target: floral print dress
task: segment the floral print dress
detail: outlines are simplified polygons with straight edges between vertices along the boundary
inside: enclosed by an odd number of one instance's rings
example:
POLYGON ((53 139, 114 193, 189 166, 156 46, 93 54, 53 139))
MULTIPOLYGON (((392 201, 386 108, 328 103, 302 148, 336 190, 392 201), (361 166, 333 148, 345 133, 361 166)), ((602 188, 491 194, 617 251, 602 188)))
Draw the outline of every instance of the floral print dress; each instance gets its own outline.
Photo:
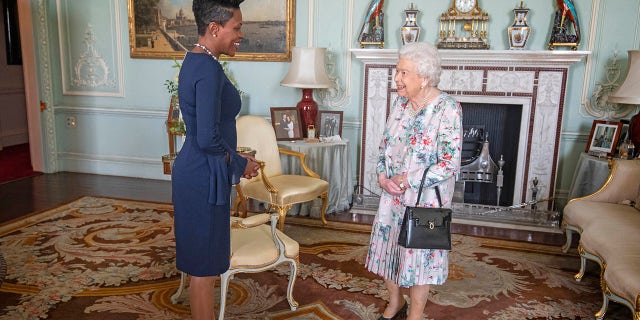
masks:
POLYGON ((365 264, 368 270, 403 287, 430 284, 443 284, 448 277, 448 250, 407 249, 398 245, 397 241, 406 205, 412 206, 416 204, 416 198, 424 170, 428 169, 419 206, 428 207, 435 207, 439 206, 434 187, 439 185, 443 206, 450 207, 453 195, 456 175, 459 171, 460 166, 462 139, 462 113, 460 104, 446 93, 441 93, 435 100, 413 116, 408 109, 412 108, 405 97, 399 97, 395 102, 388 119, 379 148, 377 168, 378 174, 383 173, 388 177, 398 174, 407 174, 408 189, 400 196, 393 196, 384 191, 381 197, 379 207, 373 224, 369 250, 365 264))

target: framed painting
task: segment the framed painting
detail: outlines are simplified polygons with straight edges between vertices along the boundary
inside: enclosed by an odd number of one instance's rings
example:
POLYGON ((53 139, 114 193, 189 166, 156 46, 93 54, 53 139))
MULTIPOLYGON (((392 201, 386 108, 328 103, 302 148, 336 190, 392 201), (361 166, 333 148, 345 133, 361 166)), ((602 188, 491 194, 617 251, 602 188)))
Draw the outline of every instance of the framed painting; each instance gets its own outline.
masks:
POLYGON ((342 137, 343 111, 322 111, 322 110, 318 112, 318 118, 316 122, 319 127, 319 133, 320 137, 329 137, 337 135, 342 137))
POLYGON ((621 133, 623 124, 620 122, 610 122, 602 120, 594 120, 590 133, 588 142, 586 148, 586 152, 592 154, 605 154, 612 157, 616 150, 617 143, 621 133))
MULTIPOLYGON (((198 38, 197 29, 192 9, 192 0, 175 0, 169 1, 147 0, 128 0, 128 10, 130 53, 131 58, 182 59, 187 51, 192 49, 198 38)), ((243 16, 243 23, 242 30, 244 37, 240 43, 239 49, 234 57, 221 56, 221 60, 258 61, 291 61, 291 48, 294 42, 295 30, 295 0, 266 0, 262 1, 244 1, 240 6, 243 16)))
POLYGON ((279 141, 301 140, 303 138, 300 123, 300 116, 297 108, 293 107, 270 107, 272 125, 276 134, 276 139, 279 141))

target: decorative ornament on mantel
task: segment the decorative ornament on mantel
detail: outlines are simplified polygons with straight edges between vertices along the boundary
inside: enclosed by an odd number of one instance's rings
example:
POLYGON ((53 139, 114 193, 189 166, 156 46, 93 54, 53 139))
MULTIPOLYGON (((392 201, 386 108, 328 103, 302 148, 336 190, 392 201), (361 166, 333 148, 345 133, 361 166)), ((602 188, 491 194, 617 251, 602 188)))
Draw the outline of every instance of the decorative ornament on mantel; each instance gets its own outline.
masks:
POLYGON ((452 5, 447 11, 440 16, 439 33, 437 47, 441 49, 489 49, 488 34, 487 28, 489 19, 489 14, 481 9, 478 5, 478 0, 452 0, 452 5))
POLYGON ((417 24, 417 17, 420 10, 414 9, 414 3, 412 2, 409 9, 405 10, 405 23, 400 29, 400 33, 403 45, 414 42, 418 41, 421 29, 417 24))
POLYGON ((384 47, 384 15, 382 8, 384 4, 384 0, 371 0, 366 13, 359 37, 359 42, 361 49, 366 45, 377 45, 380 49, 384 47))
POLYGON ((509 39, 510 49, 524 49, 531 32, 531 28, 528 26, 527 22, 526 17, 530 9, 523 7, 523 1, 521 1, 519 8, 513 9, 514 15, 514 21, 512 25, 508 29, 508 33, 509 39))
POLYGON ((581 35, 578 15, 573 0, 556 0, 558 8, 556 11, 551 35, 548 46, 549 50, 553 50, 557 47, 563 47, 561 46, 569 47, 573 50, 577 50, 577 48, 580 43, 581 35))

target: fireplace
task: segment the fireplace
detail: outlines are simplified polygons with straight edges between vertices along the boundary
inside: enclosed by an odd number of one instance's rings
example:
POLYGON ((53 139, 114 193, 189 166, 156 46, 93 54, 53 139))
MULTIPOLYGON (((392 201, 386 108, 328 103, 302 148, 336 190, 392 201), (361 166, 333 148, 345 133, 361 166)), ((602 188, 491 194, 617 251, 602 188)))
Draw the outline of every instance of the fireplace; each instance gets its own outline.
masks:
POLYGON ((462 154, 463 172, 465 167, 472 167, 476 164, 483 145, 487 144, 490 158, 496 165, 498 171, 493 173, 488 182, 468 174, 462 174, 459 178, 458 186, 463 187, 461 199, 457 199, 458 202, 491 205, 510 206, 514 204, 513 199, 516 182, 516 166, 518 162, 518 153, 520 129, 522 110, 522 105, 509 104, 462 103, 463 117, 464 139, 462 154), (497 179, 502 181, 500 190, 497 189, 497 179))
MULTIPOLYGON (((443 71, 439 88, 457 98, 463 105, 463 121, 468 125, 478 125, 480 121, 502 119, 500 124, 492 123, 484 124, 489 132, 489 144, 497 144, 490 155, 496 163, 504 154, 504 185, 500 199, 500 205, 513 205, 531 200, 535 179, 538 199, 554 197, 558 152, 568 68, 585 57, 590 53, 582 51, 441 50, 443 71), (467 114, 471 122, 467 123, 467 114)), ((359 185, 375 193, 380 193, 375 170, 378 145, 389 110, 397 95, 393 80, 397 58, 397 49, 352 49, 352 54, 364 64, 361 156, 360 160, 359 185)), ((495 183, 487 186, 472 185, 465 195, 465 202, 496 204, 495 183)), ((553 201, 548 201, 545 207, 550 210, 553 206, 553 201)))

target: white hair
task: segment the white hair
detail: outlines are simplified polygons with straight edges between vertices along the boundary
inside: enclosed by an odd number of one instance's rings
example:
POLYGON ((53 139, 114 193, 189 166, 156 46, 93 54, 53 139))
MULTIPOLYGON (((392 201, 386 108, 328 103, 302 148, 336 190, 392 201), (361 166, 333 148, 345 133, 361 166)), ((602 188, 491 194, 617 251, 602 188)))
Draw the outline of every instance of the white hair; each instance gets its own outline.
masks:
POLYGON ((416 65, 416 73, 422 77, 425 77, 429 79, 429 86, 436 87, 439 85, 441 72, 441 60, 437 48, 433 45, 427 42, 414 42, 405 45, 399 49, 399 58, 413 61, 416 65))

